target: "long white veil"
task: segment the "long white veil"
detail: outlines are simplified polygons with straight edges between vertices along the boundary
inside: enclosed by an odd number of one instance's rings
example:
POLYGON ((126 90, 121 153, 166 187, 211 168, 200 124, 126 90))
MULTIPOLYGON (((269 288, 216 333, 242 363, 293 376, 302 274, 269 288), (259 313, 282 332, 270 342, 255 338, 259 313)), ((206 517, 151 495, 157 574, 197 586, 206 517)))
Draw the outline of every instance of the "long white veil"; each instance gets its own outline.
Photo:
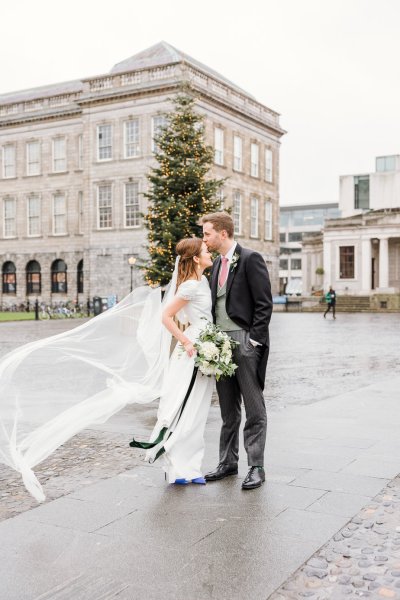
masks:
POLYGON ((136 289, 110 310, 67 332, 27 344, 12 351, 0 360, 0 461, 21 473, 26 488, 39 501, 46 499, 42 488, 32 469, 67 440, 91 424, 102 423, 128 403, 148 403, 161 396, 170 351, 171 335, 161 323, 162 310, 175 294, 178 262, 177 258, 173 276, 167 292, 162 301, 160 288, 141 287, 136 289))

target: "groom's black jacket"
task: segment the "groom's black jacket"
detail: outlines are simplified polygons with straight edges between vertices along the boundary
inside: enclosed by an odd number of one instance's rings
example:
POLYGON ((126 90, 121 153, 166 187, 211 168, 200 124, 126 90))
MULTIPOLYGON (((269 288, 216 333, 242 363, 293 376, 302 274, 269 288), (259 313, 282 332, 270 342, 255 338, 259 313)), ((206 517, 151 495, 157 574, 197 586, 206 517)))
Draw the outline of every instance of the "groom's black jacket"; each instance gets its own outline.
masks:
MULTIPOLYGON (((264 260, 258 252, 244 248, 237 244, 234 255, 238 256, 235 265, 230 264, 227 282, 226 301, 226 308, 228 316, 241 328, 249 332, 250 338, 264 346, 264 352, 261 358, 258 370, 258 377, 263 389, 265 378, 265 374, 269 351, 269 324, 272 312, 272 298, 269 274, 264 260)), ((212 312, 214 321, 216 320, 215 307, 217 294, 218 280, 221 260, 219 256, 214 262, 211 273, 212 312)))

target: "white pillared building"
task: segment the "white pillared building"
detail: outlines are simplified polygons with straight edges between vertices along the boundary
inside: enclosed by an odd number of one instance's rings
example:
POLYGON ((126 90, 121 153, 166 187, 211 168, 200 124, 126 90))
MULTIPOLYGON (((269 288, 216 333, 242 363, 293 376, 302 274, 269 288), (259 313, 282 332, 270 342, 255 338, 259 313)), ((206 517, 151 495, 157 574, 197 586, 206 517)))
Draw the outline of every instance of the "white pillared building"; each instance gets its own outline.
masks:
MULTIPOLYGON (((385 156, 376 158, 376 171, 368 174, 347 175, 340 177, 340 188, 339 207, 342 217, 325 221, 323 231, 319 238, 304 238, 303 243, 303 253, 317 257, 316 262, 323 264, 324 275, 324 288, 328 289, 330 285, 340 294, 363 295, 374 296, 372 304, 379 308, 380 300, 387 307, 400 308, 399 300, 400 296, 400 156, 385 156)), ((304 284, 303 294, 311 293, 315 280, 315 274, 310 271, 304 284)))
MULTIPOLYGON (((261 251, 270 270, 274 291, 278 289, 279 233, 279 156, 280 138, 285 133, 279 123, 279 115, 218 73, 166 43, 162 42, 117 64, 106 74, 75 81, 0 95, 0 266, 2 278, 0 305, 38 299, 47 302, 74 300, 84 302, 95 295, 122 297, 129 292, 131 274, 128 257, 145 257, 146 231, 141 222, 141 213, 146 211, 147 174, 154 163, 154 135, 165 120, 163 114, 173 108, 171 100, 184 82, 190 82, 197 96, 196 108, 205 118, 205 141, 214 147, 216 156, 209 176, 226 179, 220 205, 232 208, 237 241, 261 251)), ((140 283, 140 272, 134 272, 133 285, 140 283)))

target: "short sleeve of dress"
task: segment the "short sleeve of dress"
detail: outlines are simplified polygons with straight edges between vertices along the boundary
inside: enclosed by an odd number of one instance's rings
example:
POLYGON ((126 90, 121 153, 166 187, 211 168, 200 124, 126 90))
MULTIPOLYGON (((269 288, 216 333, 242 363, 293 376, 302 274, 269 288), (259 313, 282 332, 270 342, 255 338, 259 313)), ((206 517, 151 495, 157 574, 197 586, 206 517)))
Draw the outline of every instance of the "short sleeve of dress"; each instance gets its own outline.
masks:
POLYGON ((199 284, 199 281, 192 280, 188 280, 179 285, 176 294, 176 296, 185 300, 193 300, 196 296, 199 284))

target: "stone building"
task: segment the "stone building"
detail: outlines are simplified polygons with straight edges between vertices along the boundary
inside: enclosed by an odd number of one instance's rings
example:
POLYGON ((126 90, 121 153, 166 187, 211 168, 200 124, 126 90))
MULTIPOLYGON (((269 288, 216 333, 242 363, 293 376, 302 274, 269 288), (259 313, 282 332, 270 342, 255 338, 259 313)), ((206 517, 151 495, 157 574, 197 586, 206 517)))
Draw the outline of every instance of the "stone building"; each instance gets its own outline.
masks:
MULTIPOLYGON (((341 176, 339 206, 342 217, 325 221, 323 231, 319 238, 303 241, 303 249, 310 255, 323 255, 324 285, 326 290, 331 284, 338 293, 371 297, 371 306, 379 307, 380 302, 387 308, 400 308, 400 156, 385 156, 376 158, 376 172, 367 174, 341 176)), ((311 273, 305 283, 304 294, 310 293, 312 286, 311 273)))
MULTIPOLYGON (((163 114, 172 108, 171 98, 177 93, 182 82, 190 82, 197 95, 196 108, 205 118, 206 140, 216 150, 211 176, 227 178, 220 204, 232 208, 236 236, 239 241, 260 251, 270 269, 274 290, 278 287, 279 229, 279 154, 280 138, 284 133, 277 113, 256 101, 253 97, 211 69, 165 43, 162 42, 116 65, 105 75, 8 94, 0 95, 0 133, 1 137, 0 170, 0 265, 2 272, 0 304, 18 303, 37 298, 53 303, 69 299, 83 302, 95 295, 123 297, 130 289, 130 271, 128 257, 145 257, 146 229, 141 225, 140 213, 146 211, 146 201, 143 195, 147 188, 146 174, 154 163, 154 135, 163 122, 163 114)), ((133 271, 133 286, 142 280, 139 272, 133 271)))

